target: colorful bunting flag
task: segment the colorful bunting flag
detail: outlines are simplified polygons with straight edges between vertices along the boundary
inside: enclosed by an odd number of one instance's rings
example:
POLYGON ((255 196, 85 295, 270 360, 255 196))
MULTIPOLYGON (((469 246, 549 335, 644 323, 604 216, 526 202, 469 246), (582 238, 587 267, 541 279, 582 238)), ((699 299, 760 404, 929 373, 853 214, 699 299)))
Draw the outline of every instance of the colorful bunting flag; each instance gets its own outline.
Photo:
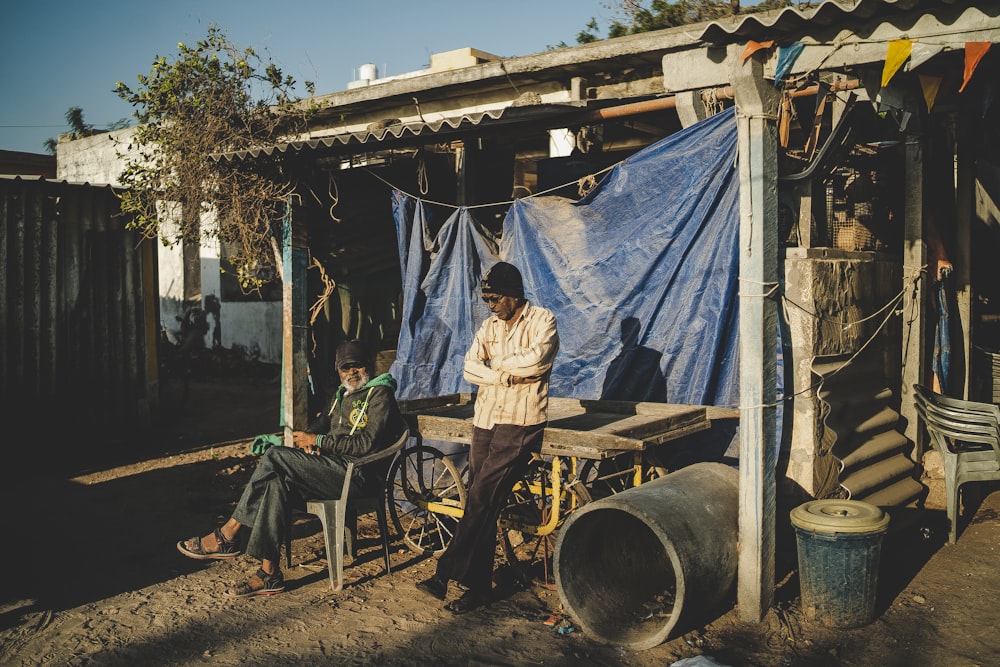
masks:
POLYGON ((767 40, 760 42, 749 40, 747 44, 746 48, 741 57, 741 64, 743 64, 753 55, 759 51, 772 48, 775 44, 774 40, 767 40))
POLYGON ((965 57, 964 80, 958 92, 962 92, 970 80, 974 71, 991 46, 991 42, 967 42, 965 45, 965 57))
POLYGON ((909 57, 911 52, 912 44, 910 40, 903 39, 890 41, 888 45, 886 58, 883 70, 881 82, 881 86, 885 87, 900 68, 909 57))
POLYGON ((784 83, 795 62, 804 48, 804 43, 800 42, 794 42, 785 47, 778 47, 778 58, 774 83, 775 87, 781 87, 784 83))
POLYGON ((912 71, 939 53, 941 53, 945 48, 943 44, 929 44, 917 42, 912 45, 909 61, 905 65, 905 71, 912 71))
POLYGON ((932 110, 933 105, 938 94, 943 77, 938 76, 918 74, 918 77, 928 112, 932 110))

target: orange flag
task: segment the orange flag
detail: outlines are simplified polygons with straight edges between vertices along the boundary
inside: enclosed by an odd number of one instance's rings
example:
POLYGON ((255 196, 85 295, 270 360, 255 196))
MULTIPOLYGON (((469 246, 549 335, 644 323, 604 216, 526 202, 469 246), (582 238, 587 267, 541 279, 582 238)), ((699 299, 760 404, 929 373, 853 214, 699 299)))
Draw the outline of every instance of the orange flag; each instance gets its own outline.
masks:
POLYGON ((769 49, 773 47, 775 43, 774 40, 768 40, 760 42, 749 40, 747 44, 746 48, 741 57, 741 64, 745 63, 753 54, 764 49, 769 49))
POLYGON ((965 57, 964 80, 958 92, 962 92, 970 80, 973 73, 982 59, 991 47, 991 42, 967 42, 965 45, 965 57))
POLYGON ((882 75, 881 86, 884 88, 909 57, 912 49, 912 41, 903 39, 890 41, 888 45, 886 58, 882 75))
POLYGON ((919 74, 918 77, 921 87, 928 112, 932 109, 935 99, 938 94, 943 77, 937 76, 919 74))

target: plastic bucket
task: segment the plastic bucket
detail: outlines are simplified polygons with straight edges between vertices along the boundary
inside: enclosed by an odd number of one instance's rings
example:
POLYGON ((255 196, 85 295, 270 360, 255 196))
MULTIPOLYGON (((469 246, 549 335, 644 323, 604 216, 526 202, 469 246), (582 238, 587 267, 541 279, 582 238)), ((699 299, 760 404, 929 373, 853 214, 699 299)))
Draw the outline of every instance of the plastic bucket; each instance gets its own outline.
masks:
POLYGON ((805 616, 832 627, 851 628, 869 624, 874 620, 879 563, 882 542, 890 517, 877 506, 854 500, 815 500, 800 505, 791 511, 790 518, 796 533, 802 610, 805 616))
POLYGON ((589 504, 571 514, 561 529, 554 552, 554 571, 561 602, 585 632, 606 643, 638 650, 659 645, 677 630, 701 621, 704 614, 718 607, 734 587, 737 564, 738 471, 719 463, 697 463, 640 486, 589 504))

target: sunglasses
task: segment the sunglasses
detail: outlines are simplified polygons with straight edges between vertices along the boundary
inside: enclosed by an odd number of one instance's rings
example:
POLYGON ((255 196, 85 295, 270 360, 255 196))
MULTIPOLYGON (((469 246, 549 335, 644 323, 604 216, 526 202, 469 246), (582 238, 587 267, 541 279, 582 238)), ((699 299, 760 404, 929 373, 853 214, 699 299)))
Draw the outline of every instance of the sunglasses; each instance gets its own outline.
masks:
POLYGON ((364 370, 365 366, 360 363, 347 363, 340 366, 339 369, 342 372, 346 372, 357 369, 360 370, 364 370))
POLYGON ((483 296, 482 299, 489 307, 496 304, 501 300, 507 297, 503 296, 483 296))

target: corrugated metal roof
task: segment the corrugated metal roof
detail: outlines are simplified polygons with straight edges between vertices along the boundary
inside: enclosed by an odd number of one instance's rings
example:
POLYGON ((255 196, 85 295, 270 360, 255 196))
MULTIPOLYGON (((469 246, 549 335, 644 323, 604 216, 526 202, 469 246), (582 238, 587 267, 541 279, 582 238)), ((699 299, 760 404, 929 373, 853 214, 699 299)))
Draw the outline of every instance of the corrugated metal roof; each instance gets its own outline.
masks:
POLYGON ((9 181, 42 182, 54 185, 62 185, 76 187, 106 188, 112 190, 121 190, 121 186, 116 186, 104 183, 76 182, 55 178, 47 178, 43 176, 24 174, 0 174, 0 180, 9 181))
POLYGON ((711 22, 700 34, 698 39, 711 44, 721 44, 747 40, 778 39, 800 33, 806 28, 837 26, 848 27, 858 22, 882 15, 890 16, 919 7, 937 7, 954 2, 949 0, 827 0, 815 6, 791 7, 776 11, 736 16, 711 22))
MULTIPOLYGON (((823 450, 822 455, 833 454, 839 468, 837 483, 845 497, 872 503, 883 507, 904 506, 914 501, 924 488, 914 479, 916 464, 906 456, 909 444, 905 436, 898 430, 900 418, 894 393, 885 383, 882 355, 884 351, 875 345, 861 355, 849 354, 813 357, 811 371, 821 379, 816 391, 820 404, 823 450)), ((823 488, 815 496, 831 495, 832 489, 823 488)))
POLYGON ((466 114, 462 116, 415 123, 385 122, 362 131, 344 133, 298 141, 293 141, 256 149, 237 151, 215 155, 214 158, 233 162, 261 156, 327 148, 333 150, 358 146, 369 146, 373 149, 389 144, 404 145, 408 142, 422 137, 459 134, 471 128, 496 125, 535 122, 579 113, 588 109, 587 103, 562 103, 503 108, 466 114))

